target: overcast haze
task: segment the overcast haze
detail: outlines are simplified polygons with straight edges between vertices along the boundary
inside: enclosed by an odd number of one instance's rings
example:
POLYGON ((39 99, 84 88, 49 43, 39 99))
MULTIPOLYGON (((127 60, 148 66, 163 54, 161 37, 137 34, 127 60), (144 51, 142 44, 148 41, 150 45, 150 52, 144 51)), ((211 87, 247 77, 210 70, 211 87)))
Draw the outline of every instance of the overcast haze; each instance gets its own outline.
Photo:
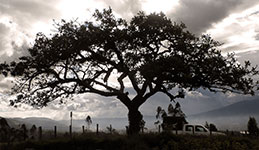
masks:
MULTIPOLYGON (((95 9, 101 9, 111 7, 117 16, 128 20, 141 10, 147 13, 162 11, 173 20, 179 22, 181 21, 187 25, 187 29, 196 34, 196 35, 209 34, 215 39, 225 44, 221 46, 222 53, 235 52, 238 59, 241 63, 245 60, 250 60, 253 66, 259 65, 259 1, 257 0, 119 0, 57 0, 0 0, 0 62, 16 60, 20 56, 28 54, 25 49, 33 44, 33 40, 37 32, 42 32, 48 35, 53 31, 53 20, 59 21, 60 19, 64 19, 68 20, 77 18, 80 21, 92 19, 91 16, 95 9)), ((69 117, 69 111, 74 111, 75 118, 85 118, 86 114, 95 117, 127 117, 127 110, 119 101, 114 98, 104 98, 98 95, 88 94, 75 96, 73 102, 68 101, 67 104, 59 105, 53 104, 41 110, 34 110, 28 106, 22 106, 16 109, 8 106, 8 93, 12 85, 13 78, 5 78, 0 75, 0 111, 0 116, 9 117, 26 117, 31 116, 44 117, 48 117, 56 119, 65 119, 69 117)), ((186 99, 179 99, 186 114, 194 114, 218 108, 234 103, 238 101, 251 99, 251 96, 238 95, 229 93, 225 94, 219 93, 214 94, 200 89, 199 91, 187 93, 186 99)), ((168 107, 169 99, 163 95, 157 94, 141 107, 141 110, 144 115, 155 115, 156 106, 168 107)))

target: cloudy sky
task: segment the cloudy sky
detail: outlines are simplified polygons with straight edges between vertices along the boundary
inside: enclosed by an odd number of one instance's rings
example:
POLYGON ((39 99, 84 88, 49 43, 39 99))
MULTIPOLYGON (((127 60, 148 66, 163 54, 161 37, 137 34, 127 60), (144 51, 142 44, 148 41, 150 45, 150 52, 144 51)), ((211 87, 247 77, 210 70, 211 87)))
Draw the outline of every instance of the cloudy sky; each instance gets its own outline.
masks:
MULTIPOLYGON (((221 46, 222 53, 235 52, 238 59, 241 63, 245 60, 250 60, 253 65, 259 65, 259 1, 257 0, 54 0, 0 0, 0 62, 8 62, 16 59, 20 56, 27 54, 26 48, 32 45, 35 36, 37 32, 42 32, 46 34, 53 32, 53 20, 59 21, 61 19, 71 20, 72 19, 78 19, 78 21, 90 20, 95 9, 101 9, 111 7, 118 17, 124 18, 128 20, 139 11, 144 11, 147 13, 163 11, 169 17, 178 22, 183 21, 189 30, 197 35, 205 34, 209 34, 215 39, 225 44, 221 46)), ((11 117, 27 117, 31 116, 46 117, 57 119, 64 119, 68 118, 69 111, 74 111, 75 117, 79 118, 83 118, 87 115, 98 117, 127 117, 127 109, 115 99, 111 98, 106 99, 97 95, 93 95, 87 94, 74 97, 73 102, 69 101, 64 105, 51 105, 40 110, 36 110, 32 109, 28 106, 22 106, 16 109, 8 106, 8 93, 12 85, 13 78, 5 78, 0 75, 0 116, 11 117)), ((241 100, 246 100, 252 98, 249 96, 245 96, 233 94, 211 93, 207 91, 199 90, 199 91, 188 93, 184 100, 179 100, 185 113, 188 114, 193 114, 225 106, 241 100)), ((145 104, 140 108, 144 115, 155 115, 156 106, 160 106, 166 107, 169 103, 168 98, 158 94, 154 96, 145 104)))

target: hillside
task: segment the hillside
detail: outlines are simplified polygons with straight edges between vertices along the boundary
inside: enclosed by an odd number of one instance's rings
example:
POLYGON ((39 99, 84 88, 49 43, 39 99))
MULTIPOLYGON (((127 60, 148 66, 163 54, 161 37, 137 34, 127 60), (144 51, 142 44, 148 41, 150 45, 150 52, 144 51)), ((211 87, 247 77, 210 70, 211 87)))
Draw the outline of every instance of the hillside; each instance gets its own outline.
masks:
POLYGON ((29 129, 33 126, 31 125, 36 125, 36 127, 37 127, 41 126, 43 130, 53 130, 56 125, 59 131, 68 131, 68 126, 67 126, 59 121, 57 121, 47 118, 43 118, 31 117, 29 118, 5 118, 9 126, 15 128, 20 128, 20 125, 25 124, 28 130, 29 129))
MULTIPOLYGON (((250 116, 256 117, 257 122, 259 122, 259 100, 257 96, 252 100, 245 100, 214 110, 194 115, 187 116, 187 120, 189 123, 204 124, 206 121, 210 123, 214 123, 219 129, 224 130, 228 129, 231 130, 246 130, 247 122, 250 116)), ((70 124, 70 120, 60 120, 58 121, 46 118, 29 117, 31 118, 8 118, 7 120, 9 124, 13 127, 18 127, 19 124, 25 123, 29 129, 34 123, 37 127, 41 125, 44 130, 53 130, 54 126, 57 126, 59 132, 60 131, 67 132, 70 124)), ((126 125, 128 125, 128 121, 127 118, 92 118, 93 122, 91 126, 91 130, 96 130, 96 124, 99 124, 99 130, 105 131, 107 127, 111 124, 114 129, 119 130, 124 130, 126 125)), ((86 123, 83 119, 79 120, 73 119, 73 131, 77 131, 81 132, 83 124, 86 127, 86 123)), ((143 116, 146 123, 146 127, 149 129, 155 129, 154 123, 156 120, 154 116, 143 116)))
POLYGON ((235 103, 231 105, 226 106, 218 109, 202 113, 190 116, 193 117, 204 117, 208 118, 217 117, 225 117, 242 116, 259 116, 259 99, 254 99, 252 100, 246 100, 235 103))
MULTIPOLYGON (((48 118, 44 118, 31 117, 27 118, 6 118, 8 124, 12 127, 18 128, 20 124, 26 124, 26 125, 29 130, 33 124, 37 126, 37 127, 41 126, 44 130, 53 130, 55 125, 56 126, 57 126, 58 131, 64 132, 68 132, 69 127, 70 123, 70 120, 53 120, 48 118)), ((128 119, 126 118, 92 118, 92 124, 89 128, 94 131, 96 130, 96 124, 99 124, 99 130, 102 131, 106 131, 108 126, 112 125, 112 127, 118 131, 120 131, 125 130, 127 125, 128 125, 128 119)), ((88 127, 84 119, 73 119, 73 131, 80 132, 82 132, 82 126, 88 127)), ((153 129, 155 128, 154 123, 156 120, 154 116, 144 116, 144 119, 146 123, 145 126, 149 129, 153 129)))
POLYGON ((257 122, 259 121, 259 98, 255 98, 251 100, 244 100, 224 107, 214 110, 194 115, 188 116, 187 118, 189 122, 194 123, 203 123, 207 122, 216 124, 220 129, 224 130, 228 129, 229 130, 246 130, 247 128, 247 124, 248 120, 251 116, 256 118, 257 122))

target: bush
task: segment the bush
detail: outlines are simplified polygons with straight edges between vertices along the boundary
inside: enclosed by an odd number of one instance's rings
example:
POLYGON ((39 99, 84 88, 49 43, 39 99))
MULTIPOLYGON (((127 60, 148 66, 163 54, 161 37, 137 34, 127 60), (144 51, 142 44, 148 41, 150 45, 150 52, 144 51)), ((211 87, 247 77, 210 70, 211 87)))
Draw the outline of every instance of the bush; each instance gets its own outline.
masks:
POLYGON ((247 126, 249 134, 249 135, 254 136, 258 136, 259 135, 259 131, 256 120, 254 117, 250 117, 248 122, 247 126))

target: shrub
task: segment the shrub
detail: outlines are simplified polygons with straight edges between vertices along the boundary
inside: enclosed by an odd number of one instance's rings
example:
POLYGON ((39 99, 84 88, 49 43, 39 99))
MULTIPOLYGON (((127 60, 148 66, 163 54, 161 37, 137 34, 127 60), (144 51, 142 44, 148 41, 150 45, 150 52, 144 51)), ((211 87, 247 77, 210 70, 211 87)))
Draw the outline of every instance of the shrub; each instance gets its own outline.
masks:
POLYGON ((249 135, 254 136, 258 136, 259 135, 259 131, 256 120, 254 117, 250 117, 248 122, 247 126, 249 134, 249 135))

